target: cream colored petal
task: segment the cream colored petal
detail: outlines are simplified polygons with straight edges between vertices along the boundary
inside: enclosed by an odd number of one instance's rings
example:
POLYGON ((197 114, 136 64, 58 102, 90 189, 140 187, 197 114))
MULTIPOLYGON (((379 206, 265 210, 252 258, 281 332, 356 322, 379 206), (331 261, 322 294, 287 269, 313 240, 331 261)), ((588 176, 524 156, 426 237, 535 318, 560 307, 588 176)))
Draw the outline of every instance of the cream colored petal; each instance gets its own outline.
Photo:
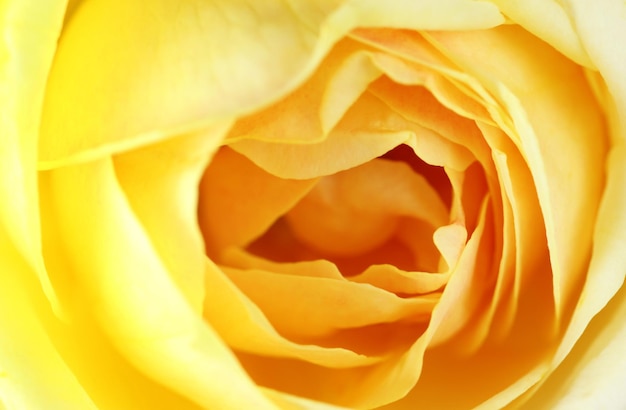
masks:
POLYGON ((555 47, 569 58, 582 65, 591 66, 591 62, 566 11, 559 0, 527 0, 523 2, 500 0, 488 0, 497 6, 503 14, 535 35, 555 47))
POLYGON ((418 30, 426 30, 430 29, 447 30, 482 29, 495 26, 504 22, 504 18, 493 5, 482 1, 454 0, 424 0, 417 2, 409 0, 395 0, 382 3, 375 0, 353 0, 347 2, 333 15, 328 24, 332 27, 348 25, 352 28, 361 27, 380 27, 403 28, 418 30))
POLYGON ((607 171, 607 181, 594 232, 594 247, 584 289, 561 345, 553 362, 553 367, 565 359, 562 369, 557 371, 552 382, 539 391, 538 403, 552 403, 557 408, 564 408, 572 402, 580 403, 584 406, 598 407, 603 405, 620 407, 624 405, 623 387, 615 381, 622 380, 624 367, 623 358, 623 296, 621 291, 611 305, 605 306, 618 289, 623 286, 625 274, 626 220, 624 212, 626 205, 625 189, 626 181, 626 85, 623 74, 625 69, 626 52, 617 39, 626 38, 625 5, 620 1, 606 0, 592 6, 584 2, 566 1, 567 9, 591 59, 604 78, 607 87, 606 98, 607 115, 611 133, 612 150, 609 156, 607 171), (590 320, 603 309, 608 309, 599 314, 594 322, 587 327, 590 320), (579 346, 572 349, 577 340, 582 337, 579 346), (571 360, 565 358, 571 353, 571 360))
POLYGON ((275 408, 258 390, 238 364, 233 354, 217 335, 193 310, 177 287, 142 226, 135 216, 116 179, 111 160, 52 170, 49 176, 50 202, 60 228, 58 237, 73 272, 80 291, 90 301, 97 321, 121 355, 146 376, 190 399, 204 408, 275 408))
POLYGON ((64 31, 49 79, 45 102, 39 153, 40 167, 47 168, 95 157, 163 139, 229 117, 248 113, 274 101, 292 90, 310 73, 336 37, 319 42, 319 26, 335 6, 330 1, 291 5, 278 1, 252 2, 157 0, 147 4, 122 0, 96 0, 83 3, 75 12, 64 31))
POLYGON ((47 296, 57 312, 61 314, 59 302, 41 261, 39 218, 37 207, 37 180, 36 169, 38 132, 46 79, 51 65, 65 10, 66 1, 48 1, 44 3, 33 1, 3 1, 0 5, 0 26, 2 30, 3 44, 0 59, 0 145, 0 197, 2 201, 0 208, 0 220, 14 244, 32 266, 47 296))
POLYGON ((240 289, 236 287, 220 269, 207 259, 206 296, 204 303, 204 317, 229 346, 235 349, 249 353, 280 358, 292 358, 332 368, 338 368, 362 366, 378 362, 380 358, 361 355, 344 348, 326 348, 310 344, 302 344, 294 343, 277 332, 263 312, 240 289))
MULTIPOLYGON (((623 408, 626 401, 626 393, 622 382, 626 376, 626 312, 626 288, 622 286, 620 290, 608 304, 590 323, 577 343, 557 369, 524 405, 522 409, 548 408, 562 410, 577 408, 597 408, 616 409, 623 408)), ((578 316, 576 321, 581 320, 582 316, 578 316)))
POLYGON ((603 163, 605 158, 606 140, 603 119, 581 68, 541 41, 515 26, 505 26, 487 31, 459 33, 432 33, 428 35, 441 50, 458 64, 481 80, 507 109, 514 122, 519 140, 519 148, 529 165, 537 190, 546 228, 553 266, 554 289, 558 315, 562 314, 568 302, 579 289, 581 279, 590 254, 591 238, 599 200, 604 181, 603 163))
POLYGON ((98 409, 59 353, 42 322, 42 312, 49 309, 47 301, 34 277, 34 273, 30 267, 25 264, 21 256, 15 251, 4 230, 0 230, 0 325, 0 407, 10 409, 45 408, 61 408, 98 409))
POLYGON ((204 235, 209 256, 219 257, 220 252, 231 246, 244 246, 267 230, 274 222, 291 208, 314 186, 317 180, 289 180, 277 178, 258 167, 243 156, 226 147, 218 152, 205 172, 200 185, 200 199, 198 210, 200 227, 204 235))

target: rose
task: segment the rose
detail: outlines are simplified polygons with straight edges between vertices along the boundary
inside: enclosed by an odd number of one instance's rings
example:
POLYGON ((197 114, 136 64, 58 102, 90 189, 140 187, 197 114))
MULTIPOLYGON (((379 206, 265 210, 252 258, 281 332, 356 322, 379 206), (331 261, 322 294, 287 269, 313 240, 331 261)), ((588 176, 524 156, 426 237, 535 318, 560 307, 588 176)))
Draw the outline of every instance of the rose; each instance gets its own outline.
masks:
MULTIPOLYGON (((306 397, 352 406, 372 406, 394 401, 409 408, 432 398, 438 404, 501 406, 543 383, 583 333, 583 340, 537 395, 535 404, 578 398, 594 369, 611 370, 593 392, 609 392, 594 401, 614 399, 619 371, 621 293, 584 334, 584 327, 618 289, 624 276, 621 264, 624 90, 620 76, 620 49, 612 50, 607 37, 621 37, 620 8, 587 10, 575 2, 561 8, 546 1, 541 12, 500 3, 502 12, 521 25, 476 32, 426 32, 426 40, 399 29, 460 30, 489 28, 503 22, 496 8, 486 3, 456 2, 434 4, 362 4, 294 10, 302 21, 274 6, 256 6, 273 18, 258 32, 247 26, 255 17, 228 3, 219 10, 230 18, 196 25, 216 15, 211 3, 154 2, 151 6, 92 0, 69 10, 50 72, 55 36, 61 28, 63 4, 33 7, 13 2, 3 12, 12 57, 3 66, 6 89, 3 150, 7 170, 2 175, 3 192, 16 199, 3 206, 3 276, 2 399, 8 406, 33 408, 57 406, 120 408, 157 407, 260 408, 272 405, 315 406, 306 397), (382 288, 398 286, 402 281, 383 283, 391 272, 342 282, 324 262, 314 267, 335 281, 298 278, 322 296, 350 294, 356 314, 290 323, 286 305, 276 313, 282 300, 267 300, 268 290, 299 291, 288 283, 295 276, 256 275, 269 281, 258 284, 241 268, 252 261, 258 269, 287 269, 231 249, 254 223, 229 232, 240 221, 215 218, 212 190, 233 188, 236 199, 240 170, 250 169, 258 184, 246 187, 248 196, 258 187, 276 188, 274 196, 259 195, 257 200, 280 200, 296 237, 347 270, 359 271, 362 257, 386 242, 397 226, 420 219, 437 224, 408 230, 434 235, 444 259, 427 262, 437 249, 420 237, 425 263, 443 271, 427 278, 449 282, 437 301, 424 297, 402 302, 390 294, 357 283, 366 280, 382 288), (481 181, 500 188, 517 201, 499 221, 479 198, 454 198, 437 172, 400 149, 386 155, 397 162, 373 159, 399 143, 407 115, 419 116, 422 126, 447 135, 448 142, 426 136, 412 147, 428 162, 445 161, 455 193, 464 177, 479 194, 481 181), (483 248, 483 260, 551 267, 554 280, 525 272, 516 285, 477 283, 466 292, 458 284, 477 269, 456 269, 449 279, 444 272, 471 249, 488 219, 502 232, 483 248), (354 320, 392 321, 388 346, 356 345, 348 333, 330 349, 306 345, 343 320, 365 335, 354 320), (324 226, 338 236, 328 244, 310 224, 311 208, 333 186, 357 188, 325 212, 337 212, 339 225, 324 226), (501 179, 495 185, 473 168, 462 177, 473 155, 490 164, 477 139, 454 139, 454 130, 468 130, 464 115, 480 122, 501 179), (444 206, 431 196, 429 209, 415 211, 421 203, 401 195, 424 185, 397 168, 404 159, 438 185, 444 206), (294 172, 326 174, 351 169, 321 181, 278 181, 226 148, 211 156, 228 131, 227 143, 275 174, 294 172), (371 100, 343 113, 377 74, 382 70, 397 82, 378 81, 368 92, 404 116, 377 117, 371 100), (422 82, 448 106, 424 93, 410 95, 428 102, 432 112, 417 114, 403 105, 403 83, 422 82), (341 225, 357 206, 392 184, 401 188, 389 199, 369 204, 355 223, 370 222, 356 231, 341 225), (521 263, 506 251, 506 224, 521 222, 532 234, 518 233, 521 263), (200 201, 201 222, 208 253, 221 267, 205 260, 195 218, 197 182, 207 166, 200 201), (355 119, 371 126, 392 125, 383 142, 349 130, 355 119), (342 133, 342 139, 320 144, 305 140, 313 127, 342 133), (430 52, 429 43, 447 57, 420 55, 425 71, 406 63, 407 53, 430 52), (439 222, 441 209, 452 201, 465 220, 439 222), (562 396, 565 374, 573 367, 581 378, 562 396), (523 30, 536 35, 588 70, 589 82, 581 80, 583 69, 523 30), (206 42, 226 34, 233 38, 227 49, 213 42, 206 52, 206 42), (301 141, 258 143, 255 138, 293 138, 296 131, 301 141), (524 324, 534 304, 547 318, 524 324), (307 377, 302 380, 284 380, 292 365, 307 377), (572 111, 567 98, 586 96, 581 109, 572 111), (553 263, 546 265, 542 236, 544 227, 553 263), (395 308, 396 312, 372 312, 371 301, 395 308), (552 285, 559 317, 549 316, 552 285), (537 68, 533 52, 555 65, 537 68), (456 377, 473 391, 442 383, 456 377), (316 154, 318 169, 307 169, 304 160, 316 154), (486 109, 457 93, 459 88, 474 96, 486 109), (527 304, 505 303, 516 291, 527 304), (258 37, 267 38, 268 52, 256 48, 258 37), (498 303, 481 308, 480 294, 498 303), (546 160, 554 148, 554 143, 565 154, 546 160), (602 117, 609 121, 608 139, 603 136, 602 117), (515 352, 507 364, 493 360, 515 352), (478 374, 479 380, 463 379, 463 372, 478 374), (310 124, 319 107, 321 124, 310 124), (312 127, 288 123, 295 117, 312 127), (288 207, 310 192, 290 213, 288 207), (241 368, 224 340, 237 352, 241 368), (448 104, 463 115, 450 115, 448 104), (351 40, 334 44, 350 32, 351 40)), ((259 238, 250 250, 270 257, 277 234, 259 238)), ((275 202, 254 211, 278 212, 275 202)))

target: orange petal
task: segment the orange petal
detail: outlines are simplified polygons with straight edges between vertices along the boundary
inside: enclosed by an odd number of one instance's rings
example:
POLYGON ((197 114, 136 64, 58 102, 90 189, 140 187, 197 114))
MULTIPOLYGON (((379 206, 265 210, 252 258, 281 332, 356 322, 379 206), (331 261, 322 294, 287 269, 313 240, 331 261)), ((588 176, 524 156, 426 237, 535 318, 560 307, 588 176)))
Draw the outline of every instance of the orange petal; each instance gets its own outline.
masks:
POLYGON ((363 254, 383 244, 394 234, 399 216, 421 219, 434 227, 441 226, 448 221, 446 208, 441 199, 424 177, 412 171, 406 163, 377 159, 346 171, 322 178, 310 193, 286 214, 286 219, 298 238, 312 247, 331 254, 346 256, 350 255, 363 254))
POLYGON ((422 322, 428 318, 437 298, 431 296, 402 299, 393 294, 369 285, 331 279, 306 276, 297 276, 273 273, 257 269, 245 270, 223 267, 226 273, 263 311, 274 325, 282 334, 300 339, 308 339, 328 336, 340 330, 400 321, 406 323, 422 322), (307 326, 302 326, 302 319, 307 321, 307 326))
POLYGON ((242 351, 267 356, 297 359, 331 368, 338 368, 362 366, 378 362, 380 358, 361 355, 344 348, 326 348, 310 344, 301 344, 295 343, 277 332, 264 313, 250 298, 231 282, 227 276, 215 265, 208 259, 206 265, 206 298, 204 302, 204 316, 225 341, 233 348, 242 351))
POLYGON ((260 235, 307 193, 317 180, 288 180, 275 177, 255 165, 246 158, 226 147, 221 149, 212 160, 202 179, 200 187, 200 201, 198 207, 200 227, 204 235, 209 255, 219 258, 219 252, 230 246, 243 246, 260 235))
POLYGON ((553 270, 555 299, 557 303, 557 316, 562 314, 568 302, 579 290, 590 254, 592 231, 604 180, 603 165, 606 149, 606 135, 602 117, 581 68, 547 45, 518 27, 508 26, 486 31, 466 33, 430 33, 429 38, 450 58, 468 72, 476 76, 497 98, 515 124, 515 132, 509 135, 516 143, 528 163, 536 186, 545 223, 553 270), (567 181, 577 181, 574 185, 567 181))

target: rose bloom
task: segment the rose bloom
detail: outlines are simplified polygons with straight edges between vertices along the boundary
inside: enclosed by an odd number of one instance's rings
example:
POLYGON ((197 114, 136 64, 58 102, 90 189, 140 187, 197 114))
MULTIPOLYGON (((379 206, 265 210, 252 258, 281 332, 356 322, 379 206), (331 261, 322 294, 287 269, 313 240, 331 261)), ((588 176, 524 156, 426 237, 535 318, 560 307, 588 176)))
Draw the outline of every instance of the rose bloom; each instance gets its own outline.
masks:
POLYGON ((626 404, 626 294, 621 290, 626 264, 626 3, 619 0, 531 0, 307 1, 131 0, 37 1, 5 0, 0 7, 2 29, 0 147, 0 404, 9 409, 306 409, 623 408, 626 404))

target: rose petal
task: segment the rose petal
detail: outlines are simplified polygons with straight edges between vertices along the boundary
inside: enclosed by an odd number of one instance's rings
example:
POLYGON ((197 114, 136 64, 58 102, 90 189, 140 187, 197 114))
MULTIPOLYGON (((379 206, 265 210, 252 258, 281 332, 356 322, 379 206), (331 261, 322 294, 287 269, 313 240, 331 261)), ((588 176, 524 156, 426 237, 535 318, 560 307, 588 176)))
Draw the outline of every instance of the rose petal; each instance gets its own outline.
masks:
POLYGON ((234 285, 222 271, 209 260, 207 260, 206 297, 204 304, 205 311, 204 316, 220 335, 228 345, 235 349, 261 355, 297 359, 332 368, 352 367, 368 365, 377 362, 380 358, 358 354, 347 349, 339 348, 326 348, 310 344, 298 344, 289 340, 277 332, 260 308, 248 298, 239 288, 234 285))
POLYGON ((622 296, 618 297, 610 306, 604 307, 618 289, 623 288, 625 273, 626 220, 624 212, 626 201, 624 187, 626 183, 626 151, 624 137, 626 133, 626 86, 623 75, 626 58, 625 51, 614 39, 626 37, 626 26, 624 22, 624 4, 619 1, 602 1, 601 7, 591 7, 583 2, 567 1, 567 9, 578 33, 595 66, 597 66, 606 83, 604 104, 607 110, 612 147, 607 166, 607 181, 594 232, 594 247, 585 285, 579 302, 551 367, 555 367, 564 360, 561 370, 553 375, 552 382, 539 391, 539 403, 554 403, 555 408, 563 407, 573 402, 592 407, 607 405, 612 407, 624 405, 623 388, 617 381, 623 379, 623 356, 619 353, 624 345, 623 340, 622 296), (595 322, 588 327, 589 321, 603 309, 595 322), (580 346, 570 353, 574 345, 582 337, 580 346), (599 391, 598 395, 588 395, 589 391, 599 391), (565 359, 570 354, 572 360, 565 359))
MULTIPOLYGON (((451 319, 466 316, 465 310, 472 308, 462 299, 457 299, 458 292, 464 293, 463 287, 467 286, 468 277, 461 270, 452 276, 432 316, 429 328, 412 348, 414 355, 424 354, 423 343, 432 346, 425 353, 423 360, 427 363, 419 380, 409 394, 397 402, 385 407, 385 409, 438 408, 502 408, 524 392, 544 375, 548 368, 548 363, 556 347, 557 341, 554 337, 554 303, 550 286, 551 280, 549 262, 540 268, 531 286, 522 289, 518 303, 517 316, 512 329, 505 339, 490 344, 468 355, 466 346, 474 344, 476 317, 471 317, 464 327, 444 344, 431 348, 438 341, 439 325, 446 327, 451 319), (451 384, 459 394, 449 394, 451 384)), ((473 297, 481 298, 480 292, 484 287, 484 283, 473 292, 473 297)), ((486 282, 485 273, 478 272, 475 280, 486 282)))
POLYGON ((343 407, 336 406, 326 403, 307 399, 303 397, 287 394, 283 392, 266 388, 261 388, 264 393, 267 397, 271 398, 274 403, 278 405, 280 409, 285 410, 349 410, 343 407))
POLYGON ((605 132, 600 111, 592 108, 594 99, 581 69, 550 47, 518 28, 507 26, 487 31, 449 34, 442 32, 430 33, 429 37, 447 55, 464 69, 481 80, 507 109, 516 125, 520 149, 527 160, 536 185, 545 222, 553 267, 554 295, 557 305, 557 315, 562 316, 568 302, 578 290, 590 252, 592 228, 604 179, 602 168, 606 147, 605 132), (579 100, 587 101, 587 104, 577 104, 579 100), (566 181, 578 181, 574 185, 566 181), (581 215, 589 216, 581 219, 581 215))
POLYGON ((4 230, 0 230, 0 239, 0 317, 0 403, 7 408, 67 408, 98 409, 59 353, 42 322, 45 320, 40 312, 48 310, 48 302, 35 281, 31 280, 33 273, 31 268, 25 264, 21 256, 15 251, 4 230))
POLYGON ((351 256, 363 254, 381 245, 392 237, 401 216, 421 219, 436 228, 448 222, 447 210, 439 196, 424 177, 414 172, 406 163, 380 159, 376 159, 346 171, 322 178, 310 192, 284 216, 298 239, 314 248, 332 255, 351 256))
POLYGON ((393 294, 369 285, 324 278, 278 274, 257 269, 245 270, 223 267, 230 279, 258 305, 282 334, 302 340, 329 336, 340 330, 400 321, 406 323, 422 322, 427 320, 438 298, 429 296, 403 299, 393 294), (302 318, 306 318, 307 326, 301 326, 302 318))
POLYGON ((375 0, 353 0, 348 2, 333 15, 328 25, 335 26, 349 24, 351 28, 362 27, 377 27, 408 28, 417 30, 440 29, 445 30, 482 29, 492 27, 503 23, 504 19, 497 8, 487 2, 470 2, 462 0, 424 0, 417 2, 409 0, 398 0, 388 1, 383 4, 375 0))
POLYGON ((61 303, 46 273, 41 256, 41 235, 39 227, 39 214, 37 209, 36 150, 40 120, 40 111, 43 104, 45 83, 55 50, 65 8, 64 1, 49 1, 42 5, 33 2, 7 1, 0 8, 0 22, 3 32, 2 64, 0 65, 0 127, 2 134, 0 141, 0 162, 2 166, 0 181, 0 196, 4 199, 0 208, 0 222, 18 249, 32 266, 46 294, 57 314, 63 315, 61 303))
POLYGON ((456 148, 457 152, 453 155, 460 159, 453 161, 444 159, 449 156, 440 150, 429 153, 434 159, 426 162, 434 162, 438 156, 444 158, 437 161, 442 165, 459 170, 463 170, 476 158, 486 167, 489 161, 489 148, 483 139, 480 130, 472 120, 460 116, 442 105, 435 96, 422 87, 411 87, 401 86, 386 79, 382 79, 373 84, 370 88, 371 92, 383 101, 391 108, 410 121, 435 132, 446 140, 463 148, 456 148))
POLYGON ((351 108, 323 142, 312 144, 276 144, 250 140, 233 143, 231 147, 249 158, 259 166, 273 174, 285 178, 305 179, 331 174, 351 168, 381 156, 398 145, 405 143, 413 147, 419 155, 432 164, 441 165, 448 163, 457 169, 464 169, 472 159, 470 154, 464 147, 442 139, 433 131, 407 120, 391 110, 382 101, 366 92, 351 108), (277 162, 275 158, 282 158, 277 162))
POLYGON ((496 314, 496 305, 501 304, 503 314, 491 324, 499 328, 489 330, 490 337, 497 333, 504 334, 512 324, 521 290, 533 281, 538 267, 544 264, 549 256, 544 224, 537 221, 542 221, 542 216, 537 196, 528 166, 515 146, 499 129, 483 124, 479 124, 494 153, 494 158, 502 188, 503 200, 510 208, 509 215, 505 214, 504 239, 504 252, 498 276, 498 281, 491 308, 492 314, 496 314))
POLYGON ((487 122, 485 118, 485 111, 492 115, 502 116, 494 100, 479 82, 469 74, 460 70, 452 61, 425 40, 420 32, 408 30, 374 29, 360 29, 351 33, 351 37, 383 51, 383 55, 387 54, 400 56, 404 63, 394 62, 388 57, 375 59, 380 67, 389 70, 389 76, 400 83, 409 83, 424 84, 449 109, 469 118, 480 118, 487 122))
POLYGON ((277 178, 255 165, 246 158, 226 147, 221 149, 214 157, 203 178, 200 187, 200 201, 198 207, 200 227, 204 234, 209 255, 218 258, 221 251, 231 246, 244 246, 267 230, 276 220, 294 206, 315 184, 317 180, 289 180, 277 178))
POLYGON ((489 203, 486 196, 481 207, 481 212, 477 227, 470 237, 460 256, 458 263, 452 270, 450 278, 440 301, 435 309, 437 313, 429 324, 433 333, 430 346, 435 346, 451 338, 463 328, 471 319, 481 305, 483 296, 493 280, 491 276, 491 250, 493 246, 493 222, 489 203))
POLYGON ((361 274, 350 277, 350 280, 359 283, 367 283, 390 292, 403 295, 422 294, 434 292, 440 290, 447 282, 449 277, 449 273, 436 273, 413 271, 407 271, 400 269, 396 266, 387 264, 388 265, 373 265, 369 267, 361 274))
POLYGON ((310 143, 322 141, 330 131, 364 91, 370 82, 381 75, 381 71, 372 63, 370 55, 359 43, 346 39, 338 43, 325 58, 310 79, 288 96, 263 111, 240 119, 230 133, 227 142, 250 139, 276 143, 310 143))
POLYGON ((100 156, 163 139, 232 116, 250 112, 279 98, 298 85, 317 63, 335 38, 325 37, 323 42, 318 42, 320 25, 333 8, 332 2, 307 3, 293 7, 278 1, 223 3, 154 0, 147 5, 123 0, 96 0, 83 3, 75 12, 64 31, 49 79, 42 124, 39 157, 41 167, 47 168, 100 156))
POLYGON ((117 178, 134 212, 149 236, 154 247, 176 283, 196 312, 201 312, 204 295, 204 281, 205 261, 203 239, 197 224, 197 211, 198 183, 207 164, 230 125, 226 123, 215 127, 148 146, 116 156, 114 162, 117 178))
POLYGON ((488 0, 492 3, 496 4, 502 13, 537 37, 542 39, 557 49, 578 64, 590 67, 592 63, 576 32, 564 6, 557 1, 533 0, 527 0, 523 3, 498 0, 488 0))
POLYGON ((48 204, 52 207, 60 228, 58 235, 81 292, 90 302, 98 323, 122 355, 147 376, 204 407, 241 408, 274 408, 249 379, 232 354, 215 333, 191 308, 177 287, 141 225, 133 213, 116 179, 111 161, 104 160, 79 166, 66 167, 50 171, 45 181, 51 194, 48 204))

